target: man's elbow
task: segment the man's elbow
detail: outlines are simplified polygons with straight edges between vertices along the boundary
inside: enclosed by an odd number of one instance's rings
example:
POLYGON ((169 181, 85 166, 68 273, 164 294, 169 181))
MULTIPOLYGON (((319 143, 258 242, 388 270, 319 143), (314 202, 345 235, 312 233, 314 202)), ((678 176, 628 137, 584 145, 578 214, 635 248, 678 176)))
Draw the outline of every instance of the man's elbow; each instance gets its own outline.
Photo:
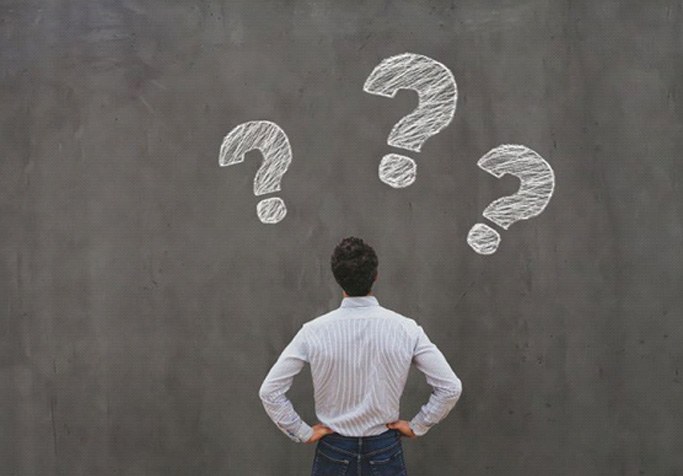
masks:
POLYGON ((271 402, 273 398, 273 392, 272 390, 266 382, 264 382, 261 386, 258 393, 260 399, 264 402, 271 402))
POLYGON ((455 405, 461 396, 462 394, 462 381, 456 377, 451 384, 443 389, 443 396, 445 400, 449 403, 451 407, 455 405))

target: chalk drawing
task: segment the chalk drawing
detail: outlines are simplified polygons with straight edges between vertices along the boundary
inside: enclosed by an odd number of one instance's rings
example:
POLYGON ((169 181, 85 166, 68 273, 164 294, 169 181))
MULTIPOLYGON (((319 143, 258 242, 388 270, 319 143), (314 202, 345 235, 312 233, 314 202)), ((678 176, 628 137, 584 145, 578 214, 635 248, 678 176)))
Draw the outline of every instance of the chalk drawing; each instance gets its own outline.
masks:
MULTIPOLYGON (((252 121, 238 125, 227 134, 222 143, 219 154, 219 166, 228 166, 243 162, 246 153, 253 150, 259 150, 263 157, 263 162, 254 179, 254 194, 258 196, 269 193, 280 191, 282 178, 287 170, 292 159, 292 152, 288 137, 278 125, 269 121, 252 121)), ((257 215, 263 224, 274 224, 279 222, 285 217, 287 210, 284 201, 278 197, 272 197, 260 201, 257 205, 257 215)))
POLYGON ((489 255, 495 253, 499 245, 501 238, 499 233, 494 229, 485 224, 477 223, 469 231, 467 239, 468 244, 478 253, 484 255, 489 255))
MULTIPOLYGON (((372 72, 366 80, 363 88, 365 92, 391 98, 401 89, 408 89, 416 91, 418 95, 418 107, 394 125, 387 141, 388 145, 417 152, 419 152, 425 142, 445 128, 452 120, 456 109, 457 97, 457 86, 452 73, 445 65, 429 57, 412 53, 406 53, 384 59, 372 72)), ((395 188, 407 187, 414 182, 416 175, 416 164, 412 159, 398 154, 389 154, 384 156, 380 164, 379 177, 383 182, 395 188)))
POLYGON ((395 188, 403 188, 412 184, 416 178, 416 164, 411 158, 392 153, 386 155, 381 159, 379 167, 379 178, 385 183, 395 188))
MULTIPOLYGON (((518 192, 513 195, 500 198, 489 204, 483 212, 483 216, 506 230, 515 222, 528 219, 539 215, 545 208, 553 195, 555 184, 555 177, 552 167, 536 152, 523 145, 499 145, 487 153, 476 164, 482 169, 498 178, 506 174, 510 174, 519 178, 521 182, 518 192)), ((500 235, 493 229, 487 225, 479 223, 474 225, 468 234, 467 241, 474 251, 480 254, 486 255, 494 253, 497 249, 500 242, 500 235)))

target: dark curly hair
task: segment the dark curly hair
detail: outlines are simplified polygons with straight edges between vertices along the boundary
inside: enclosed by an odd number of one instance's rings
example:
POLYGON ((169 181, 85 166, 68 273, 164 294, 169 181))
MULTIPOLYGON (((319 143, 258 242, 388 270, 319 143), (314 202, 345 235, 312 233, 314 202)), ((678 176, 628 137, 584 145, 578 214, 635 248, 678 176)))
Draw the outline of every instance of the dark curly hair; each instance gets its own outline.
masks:
POLYGON ((331 265, 333 274, 337 282, 349 296, 365 296, 369 294, 377 274, 378 260, 374 249, 359 238, 353 237, 347 237, 340 242, 335 248, 331 258, 331 265))

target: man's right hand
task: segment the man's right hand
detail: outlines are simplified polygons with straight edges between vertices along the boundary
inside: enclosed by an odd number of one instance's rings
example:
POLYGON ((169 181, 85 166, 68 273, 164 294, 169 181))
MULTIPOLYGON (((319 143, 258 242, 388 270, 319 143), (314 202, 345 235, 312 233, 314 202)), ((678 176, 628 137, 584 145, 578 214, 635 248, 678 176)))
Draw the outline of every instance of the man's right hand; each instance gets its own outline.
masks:
POLYGON ((393 429, 397 430, 404 436, 411 438, 415 438, 416 436, 412 429, 410 427, 408 421, 402 420, 395 421, 397 422, 390 423, 386 425, 389 429, 393 429))
POLYGON ((310 444, 315 443, 323 437, 329 434, 334 433, 334 430, 322 424, 319 423, 312 426, 313 434, 308 441, 304 443, 310 444))

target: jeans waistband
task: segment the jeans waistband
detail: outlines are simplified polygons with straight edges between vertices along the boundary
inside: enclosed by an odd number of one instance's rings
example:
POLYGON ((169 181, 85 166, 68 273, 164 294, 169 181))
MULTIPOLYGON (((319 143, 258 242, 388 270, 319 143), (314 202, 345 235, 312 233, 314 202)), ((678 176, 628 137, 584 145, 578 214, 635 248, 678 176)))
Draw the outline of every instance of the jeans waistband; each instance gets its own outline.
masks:
POLYGON ((325 436, 326 440, 328 438, 336 440, 344 440, 357 441, 359 438, 365 441, 372 440, 385 439, 388 437, 396 435, 396 436, 400 436, 400 431, 393 429, 389 429, 382 433, 377 435, 363 436, 348 436, 342 435, 338 433, 332 433, 325 436))

